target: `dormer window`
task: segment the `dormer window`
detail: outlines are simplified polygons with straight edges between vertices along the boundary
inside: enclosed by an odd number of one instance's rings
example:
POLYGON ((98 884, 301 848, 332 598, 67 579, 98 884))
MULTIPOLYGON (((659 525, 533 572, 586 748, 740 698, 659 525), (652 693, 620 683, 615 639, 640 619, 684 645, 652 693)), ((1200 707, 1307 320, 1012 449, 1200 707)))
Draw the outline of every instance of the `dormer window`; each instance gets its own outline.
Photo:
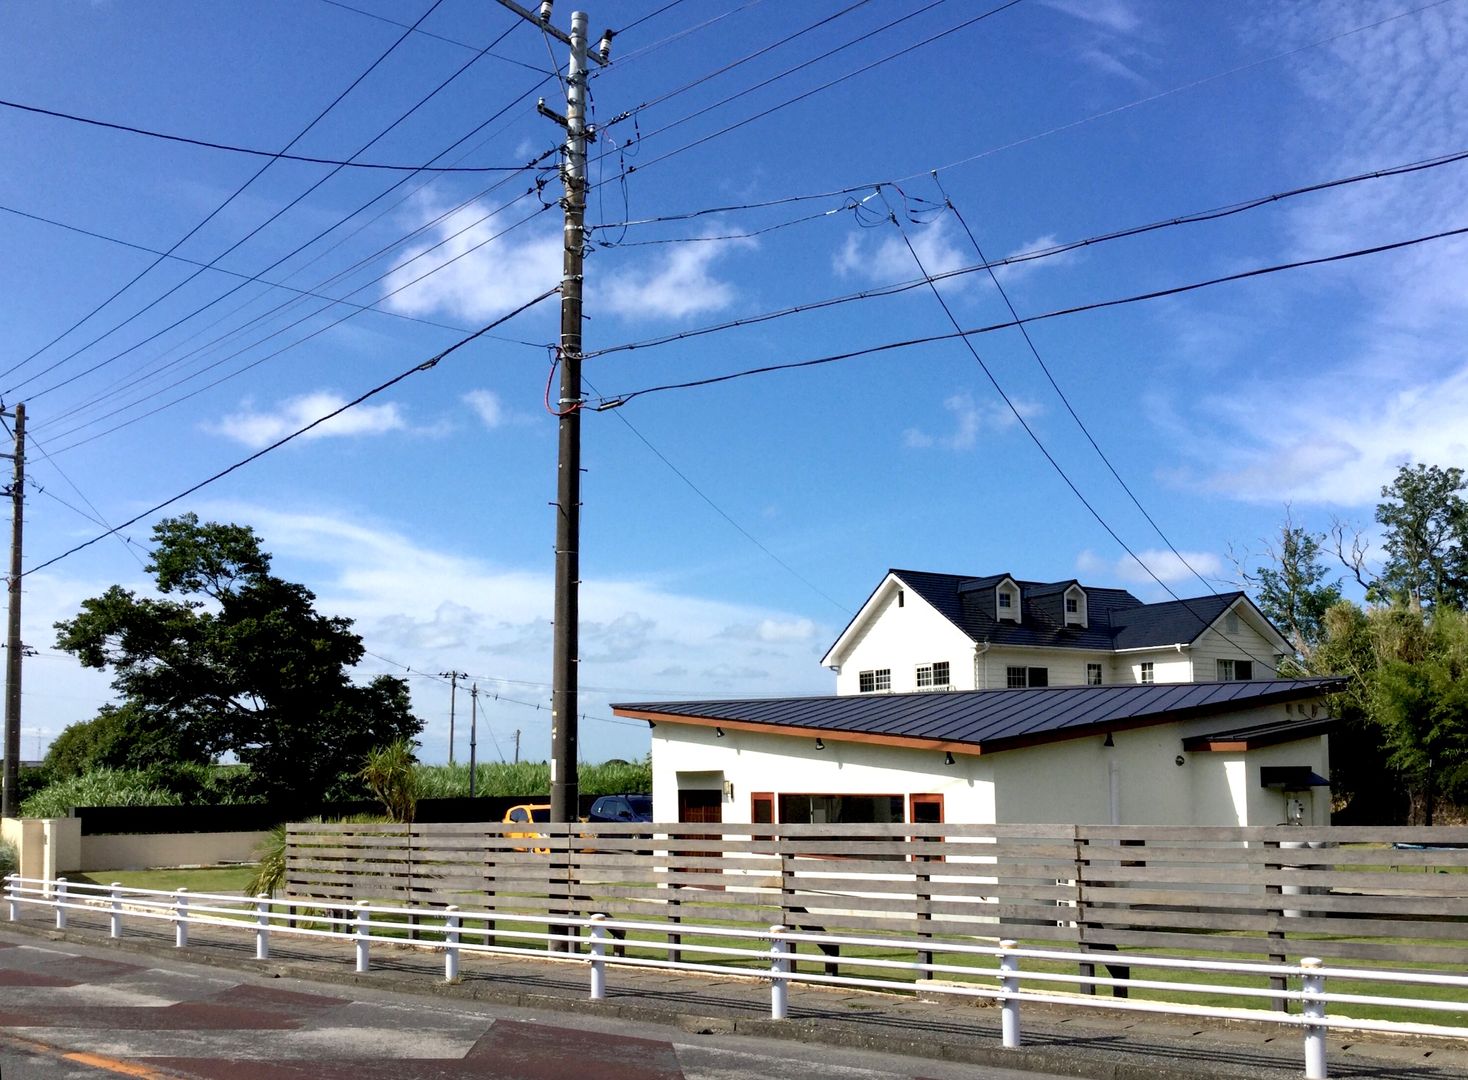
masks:
POLYGON ((1066 591, 1064 598, 1065 626, 1084 628, 1088 625, 1087 620, 1087 606, 1086 595, 1083 589, 1074 585, 1066 591))
POLYGON ((1020 622, 1020 595, 1018 587, 1011 581, 1006 580, 996 588, 996 619, 1016 622, 1020 622))

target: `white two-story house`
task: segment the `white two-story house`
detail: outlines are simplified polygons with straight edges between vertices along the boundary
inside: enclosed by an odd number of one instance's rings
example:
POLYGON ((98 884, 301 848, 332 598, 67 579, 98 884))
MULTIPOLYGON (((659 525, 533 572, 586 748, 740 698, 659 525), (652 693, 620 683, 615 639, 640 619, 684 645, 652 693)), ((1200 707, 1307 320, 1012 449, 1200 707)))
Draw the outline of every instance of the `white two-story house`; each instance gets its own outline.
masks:
POLYGON ((1058 686, 1209 682, 1276 678, 1281 657, 1289 652, 1288 642, 1242 591, 1147 604, 1121 589, 1084 586, 1077 581, 1043 582, 1021 580, 1007 574, 980 577, 891 569, 820 662, 837 673, 837 695, 1058 686))

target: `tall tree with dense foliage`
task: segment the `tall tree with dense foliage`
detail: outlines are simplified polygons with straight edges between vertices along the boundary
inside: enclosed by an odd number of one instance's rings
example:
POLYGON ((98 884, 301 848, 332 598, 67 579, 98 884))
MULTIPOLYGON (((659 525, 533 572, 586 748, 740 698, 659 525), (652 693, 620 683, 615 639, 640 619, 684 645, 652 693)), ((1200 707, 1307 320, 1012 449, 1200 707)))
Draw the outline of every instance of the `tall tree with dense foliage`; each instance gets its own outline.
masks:
POLYGON ((264 795, 286 801, 311 800, 351 786, 365 756, 372 748, 417 736, 423 723, 411 714, 405 681, 382 675, 363 685, 354 684, 349 673, 364 651, 349 619, 318 614, 311 590, 270 574, 270 558, 249 526, 199 522, 194 514, 161 521, 154 529, 155 548, 147 570, 155 576, 159 597, 144 597, 116 585, 84 603, 76 618, 57 623, 58 647, 76 656, 84 666, 110 670, 121 705, 105 708, 109 754, 127 756, 134 767, 166 762, 171 755, 206 761, 230 752, 250 767, 252 785, 264 795))
POLYGON ((1423 611, 1438 607, 1468 608, 1468 502, 1462 494, 1468 487, 1462 468, 1419 465, 1402 465, 1392 483, 1383 487, 1375 516, 1383 531, 1384 562, 1376 573, 1367 566, 1367 548, 1358 530, 1348 541, 1346 528, 1338 522, 1333 532, 1336 552, 1374 603, 1400 603, 1423 611))
POLYGON ((1264 558, 1255 569, 1240 568, 1245 585, 1252 591, 1261 610, 1290 642, 1298 658, 1306 664, 1323 634, 1326 610, 1341 599, 1340 579, 1332 580, 1323 558, 1326 537, 1296 524, 1288 511, 1276 539, 1265 543, 1264 558))

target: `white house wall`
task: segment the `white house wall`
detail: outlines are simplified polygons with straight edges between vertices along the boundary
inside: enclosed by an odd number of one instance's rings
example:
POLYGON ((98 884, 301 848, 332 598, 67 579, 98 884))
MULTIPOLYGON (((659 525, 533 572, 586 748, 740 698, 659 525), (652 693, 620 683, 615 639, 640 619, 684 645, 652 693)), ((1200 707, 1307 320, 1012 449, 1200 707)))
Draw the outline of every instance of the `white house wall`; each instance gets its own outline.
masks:
MULTIPOLYGON (((1261 765, 1306 766, 1323 776, 1330 775, 1326 738, 1317 736, 1245 753, 1183 752, 1182 740, 1189 736, 1286 718, 1282 705, 1207 718, 1113 733, 1113 747, 1104 747, 1101 734, 979 756, 956 754, 954 766, 946 766, 941 751, 879 746, 827 738, 824 751, 815 749, 814 738, 727 730, 720 739, 711 728, 660 722, 652 733, 654 816, 659 822, 678 819, 678 787, 733 788, 722 807, 723 821, 751 821, 750 793, 899 795, 942 794, 945 821, 961 823, 1113 823, 1113 782, 1118 825, 1273 825, 1284 819, 1284 798, 1280 792, 1259 787, 1261 765)), ((1321 788, 1307 799, 1306 825, 1329 823, 1329 791, 1321 788)))
POLYGON ((939 661, 949 661, 951 684, 958 689, 972 689, 974 645, 968 636, 912 590, 904 589, 903 605, 899 608, 893 580, 889 579, 872 602, 863 626, 854 627, 853 640, 840 664, 837 680, 837 694, 859 694, 859 673, 863 670, 888 668, 891 672, 891 692, 911 692, 916 690, 916 667, 939 661))
POLYGON ((1194 643, 1190 651, 1193 666, 1192 681, 1202 682, 1213 681, 1217 679, 1217 663, 1218 659, 1248 660, 1253 662, 1253 678, 1258 679, 1271 679, 1277 676, 1276 655, 1279 647, 1249 624, 1248 620, 1240 618, 1237 632, 1220 633, 1218 628, 1206 630, 1194 643))

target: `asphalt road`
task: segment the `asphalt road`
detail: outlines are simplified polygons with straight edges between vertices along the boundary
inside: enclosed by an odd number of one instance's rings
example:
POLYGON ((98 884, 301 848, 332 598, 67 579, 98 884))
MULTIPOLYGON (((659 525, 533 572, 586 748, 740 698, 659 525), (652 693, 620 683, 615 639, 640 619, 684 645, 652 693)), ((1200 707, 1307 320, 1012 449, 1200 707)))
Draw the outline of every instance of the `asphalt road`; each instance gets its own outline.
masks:
POLYGON ((1060 1080, 1056 1077, 790 1042, 769 1043, 747 1036, 701 1033, 598 1016, 536 1014, 531 1010, 284 979, 259 978, 181 962, 128 958, 67 943, 0 944, 0 1080, 95 1080, 111 1076, 213 1080, 444 1080, 465 1076, 537 1080, 570 1077, 580 1080, 725 1080, 760 1077, 800 1080, 889 1080, 920 1077, 935 1080, 1060 1080))

